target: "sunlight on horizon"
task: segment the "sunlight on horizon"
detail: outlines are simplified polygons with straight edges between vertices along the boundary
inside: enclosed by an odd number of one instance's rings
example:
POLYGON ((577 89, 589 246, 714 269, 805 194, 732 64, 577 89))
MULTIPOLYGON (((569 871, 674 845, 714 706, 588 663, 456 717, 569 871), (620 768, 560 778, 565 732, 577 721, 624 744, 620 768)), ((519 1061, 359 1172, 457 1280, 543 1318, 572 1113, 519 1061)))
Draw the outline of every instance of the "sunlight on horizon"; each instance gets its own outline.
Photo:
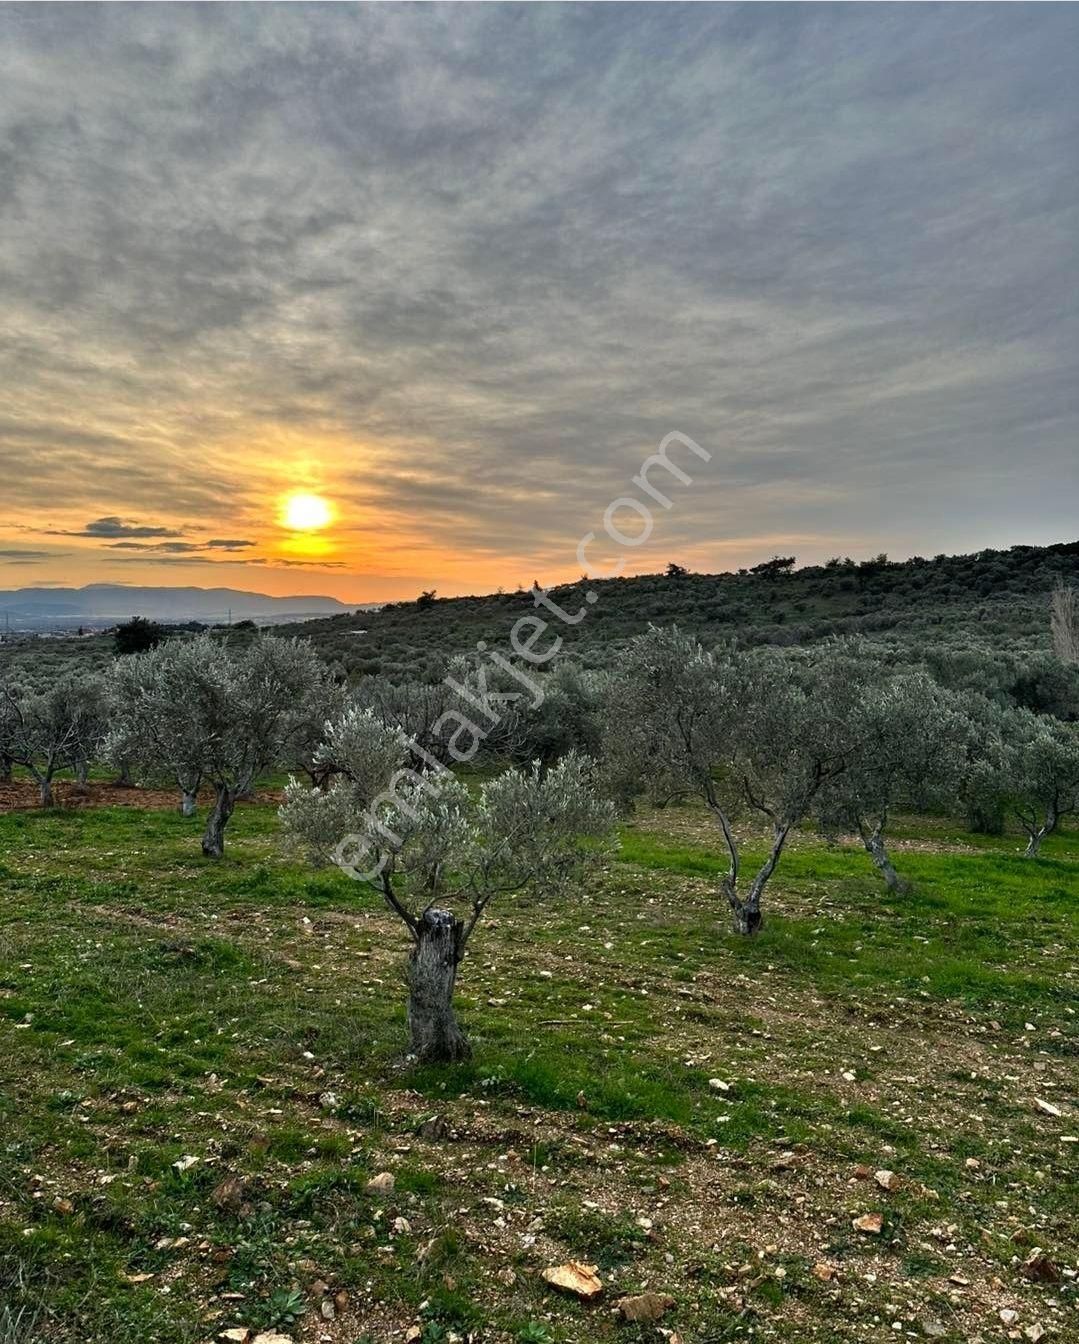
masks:
POLYGON ((319 495, 308 493, 291 493, 282 500, 280 520, 283 526, 295 531, 309 531, 322 529, 332 523, 334 512, 329 502, 319 495))

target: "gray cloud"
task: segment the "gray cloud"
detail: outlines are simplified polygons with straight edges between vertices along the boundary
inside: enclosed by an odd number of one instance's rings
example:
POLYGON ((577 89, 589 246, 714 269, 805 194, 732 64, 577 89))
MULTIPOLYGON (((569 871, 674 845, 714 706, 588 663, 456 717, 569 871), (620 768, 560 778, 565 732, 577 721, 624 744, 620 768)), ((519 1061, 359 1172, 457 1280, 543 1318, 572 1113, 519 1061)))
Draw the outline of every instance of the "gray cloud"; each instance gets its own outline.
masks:
POLYGON ((127 522, 116 516, 99 518, 88 523, 84 528, 76 530, 49 529, 48 534, 102 539, 120 537, 136 537, 140 538, 159 537, 175 537, 180 535, 179 531, 162 526, 144 525, 127 522))
POLYGON ((0 439, 14 506, 110 509, 83 534, 120 540, 181 534, 123 520, 171 512, 226 534, 201 546, 223 552, 231 528, 251 530, 263 472, 251 469, 258 438, 287 431, 327 453, 343 516, 423 532, 432 554, 572 569, 572 549, 666 431, 679 427, 715 453, 657 528, 656 555, 684 547, 719 565, 760 558, 793 538, 802 554, 926 551, 1055 539, 1076 533, 1079 424, 1079 83, 1073 78, 1079 11, 1075 6, 180 6, 7 6, 0 34, 0 373, 6 392, 0 439))
MULTIPOLYGON (((204 542, 188 541, 173 541, 149 543, 134 541, 121 541, 108 543, 108 549, 133 551, 143 554, 156 552, 175 555, 213 551, 240 551, 253 547, 256 543, 246 540, 213 539, 204 542)), ((155 531, 137 533, 136 535, 157 535, 155 531)), ((167 533, 164 535, 177 535, 174 533, 167 533)))
POLYGON ((54 557, 53 552, 13 548, 0 549, 0 558, 8 563, 19 564, 35 564, 54 557))
POLYGON ((179 535, 176 531, 163 527, 129 523, 118 517, 113 516, 99 519, 87 524, 83 535, 90 537, 158 537, 179 535))

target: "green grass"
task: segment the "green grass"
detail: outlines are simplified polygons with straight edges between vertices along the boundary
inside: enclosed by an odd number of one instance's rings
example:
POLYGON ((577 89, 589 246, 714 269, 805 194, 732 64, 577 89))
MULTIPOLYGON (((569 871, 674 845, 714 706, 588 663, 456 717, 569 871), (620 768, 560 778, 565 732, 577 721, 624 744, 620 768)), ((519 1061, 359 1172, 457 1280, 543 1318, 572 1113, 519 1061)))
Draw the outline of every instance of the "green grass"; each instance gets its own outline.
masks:
MULTIPOLYGON (((0 815, 0 1296, 2 1344, 198 1342, 233 1323, 318 1336, 319 1282, 350 1292, 349 1338, 396 1339, 416 1320, 432 1339, 484 1328, 496 1338, 638 1339, 611 1317, 546 1293, 534 1270, 555 1255, 597 1262, 619 1291, 670 1282, 684 1339, 742 1338, 745 1328, 788 1328, 793 1310, 806 1340, 859 1339, 857 1322, 837 1325, 801 1246, 747 1290, 734 1252, 645 1231, 620 1204, 728 1210, 748 1243, 774 1239, 773 1213, 806 1162, 822 1175, 799 1189, 834 1214, 830 1254, 857 1265, 875 1251, 937 1293, 943 1258, 926 1229, 951 1223, 1018 1293, 1010 1228, 1021 1209, 1058 1256, 1068 1249, 1069 1187, 1056 1125, 1038 1120, 1020 1071, 1036 1061, 1055 1079, 1075 1045, 1076 834, 1064 834, 1033 864, 1014 856, 1010 838, 963 853, 933 848, 896 854, 913 893, 891 897, 860 852, 800 836, 778 869, 759 939, 736 939, 716 898, 719 848, 692 809, 643 818, 572 902, 527 898, 491 913, 460 972, 459 1011, 476 1051, 467 1065, 418 1069, 404 1064, 403 935, 368 888, 296 865, 279 851, 272 807, 239 808, 220 864, 201 858, 198 821, 126 808, 0 815), (858 1161, 903 1171, 904 1186, 888 1199, 884 1251, 851 1233, 844 1206, 870 1197, 839 1174, 858 1161), (366 1193, 369 1176, 388 1167, 397 1178, 390 1202, 366 1193), (424 1124, 444 1114, 457 1137, 425 1139, 424 1124), (243 1183, 239 1207, 214 1196, 226 1176, 243 1183), (723 1197, 698 1193, 707 1172, 724 1173, 723 1197), (906 1039, 932 1040, 933 1069, 906 1039), (794 1165, 773 1169, 776 1152, 799 1149, 794 1165)), ((949 845, 947 824, 931 821, 921 835, 949 845)))

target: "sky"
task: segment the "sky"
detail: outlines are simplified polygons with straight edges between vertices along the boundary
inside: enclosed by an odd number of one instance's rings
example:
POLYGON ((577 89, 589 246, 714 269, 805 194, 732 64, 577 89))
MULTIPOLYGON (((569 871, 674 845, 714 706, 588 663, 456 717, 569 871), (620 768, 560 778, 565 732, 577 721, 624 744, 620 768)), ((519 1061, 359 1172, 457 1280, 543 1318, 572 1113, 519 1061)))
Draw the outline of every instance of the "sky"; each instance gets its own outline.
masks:
MULTIPOLYGON (((672 449, 692 480, 672 485, 642 545, 595 542, 587 559, 649 573, 672 561, 714 572, 788 553, 809 564, 836 555, 928 555, 1079 537, 1079 5, 64 5, 0 6, 0 588, 97 582, 217 585, 363 601, 564 581, 582 573, 576 545, 621 495, 666 433, 679 430, 711 454, 707 462, 672 449)), ((631 535, 642 520, 620 505, 618 531, 631 535)))

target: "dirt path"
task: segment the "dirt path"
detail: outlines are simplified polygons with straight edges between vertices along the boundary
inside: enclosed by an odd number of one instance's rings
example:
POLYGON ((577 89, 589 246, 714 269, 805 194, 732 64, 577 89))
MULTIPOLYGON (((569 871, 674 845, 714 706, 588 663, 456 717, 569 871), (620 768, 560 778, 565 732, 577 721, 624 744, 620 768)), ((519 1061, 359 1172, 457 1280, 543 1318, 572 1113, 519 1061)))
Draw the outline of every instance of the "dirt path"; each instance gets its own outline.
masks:
MULTIPOLYGON (((56 807, 68 809, 94 807, 126 806, 147 810, 174 809, 178 807, 178 794, 176 790, 147 788, 97 782, 81 785, 73 781, 56 781, 53 786, 56 807)), ((32 781, 18 780, 0 784, 0 813, 40 810, 38 786, 32 781)), ((279 803, 284 795, 280 790, 257 791, 249 801, 257 803, 279 803)), ((212 805, 213 793, 204 789, 199 796, 200 805, 212 805)))

